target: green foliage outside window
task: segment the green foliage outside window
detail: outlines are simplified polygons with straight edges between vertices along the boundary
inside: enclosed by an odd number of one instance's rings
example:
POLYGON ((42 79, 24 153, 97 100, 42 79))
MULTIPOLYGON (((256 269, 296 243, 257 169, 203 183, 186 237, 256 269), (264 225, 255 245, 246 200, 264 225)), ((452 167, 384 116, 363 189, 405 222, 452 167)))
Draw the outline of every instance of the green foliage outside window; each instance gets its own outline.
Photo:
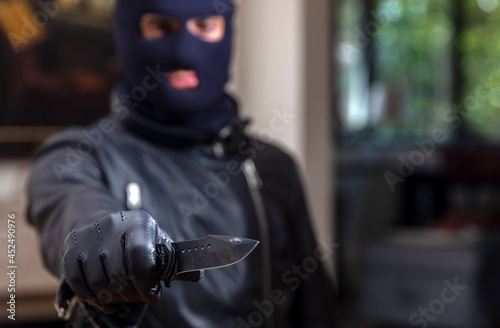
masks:
POLYGON ((392 6, 394 12, 393 19, 381 28, 378 35, 375 39, 375 69, 374 80, 383 83, 386 87, 388 92, 394 93, 399 102, 388 104, 393 107, 384 109, 393 117, 386 117, 384 123, 374 131, 382 129, 398 132, 394 135, 419 136, 428 134, 433 129, 443 124, 446 112, 451 110, 450 105, 450 78, 451 64, 449 60, 453 40, 454 30, 450 17, 453 1, 445 0, 415 0, 385 1, 377 1, 376 11, 380 12, 392 6))
MULTIPOLYGON (((365 70, 371 72, 363 76, 360 62, 354 64, 340 60, 339 76, 340 112, 341 127, 344 131, 362 129, 369 131, 374 139, 390 142, 429 136, 435 128, 445 126, 449 121, 448 117, 458 111, 464 116, 466 124, 459 128, 466 128, 478 136, 487 139, 500 140, 500 0, 393 0, 361 1, 344 0, 338 4, 338 23, 340 44, 344 49, 348 46, 364 54, 365 70), (351 104, 357 99, 353 92, 357 92, 360 99, 370 94, 363 110, 356 112, 356 107, 351 104), (366 88, 357 88, 355 83, 362 84, 366 81, 366 88), (366 118, 360 117, 367 111, 366 118), (384 99, 377 103, 374 99, 384 99)), ((349 53, 354 59, 356 54, 352 49, 349 53)))
POLYGON ((463 77, 461 99, 464 109, 464 115, 467 119, 469 129, 475 134, 483 138, 493 140, 500 140, 500 4, 498 0, 464 0, 463 7, 464 25, 463 32, 459 35, 457 43, 461 59, 461 66, 463 77))

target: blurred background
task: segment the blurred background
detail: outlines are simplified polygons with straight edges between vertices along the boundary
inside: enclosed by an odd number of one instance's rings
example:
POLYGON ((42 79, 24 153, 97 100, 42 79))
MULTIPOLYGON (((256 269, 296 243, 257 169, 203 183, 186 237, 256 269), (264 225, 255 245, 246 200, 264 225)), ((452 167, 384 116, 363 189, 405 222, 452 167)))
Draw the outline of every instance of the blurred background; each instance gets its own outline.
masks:
MULTIPOLYGON (((500 0, 242 0, 237 3, 235 48, 230 89, 239 101, 242 115, 253 117, 252 133, 284 146, 300 161, 318 240, 328 240, 332 235, 340 246, 325 264, 339 290, 343 327, 389 328, 412 327, 500 327, 496 296, 500 291, 500 240, 498 233, 500 219, 500 0), (292 115, 282 130, 273 130, 271 122, 283 112, 292 115)), ((37 235, 25 222, 25 185, 33 152, 46 137, 64 126, 88 123, 107 112, 109 91, 120 76, 120 64, 114 53, 112 38, 112 0, 0 0, 0 218, 0 248, 7 249, 7 214, 16 213, 18 276, 16 326, 3 314, 0 318, 1 327, 65 327, 56 317, 52 304, 58 281, 44 270, 39 257, 37 235)), ((7 300, 7 277, 0 274, 0 300, 7 300)), ((2 252, 0 264, 7 263, 6 251, 2 252)))
POLYGON ((500 102, 500 9, 498 0, 337 1, 333 15, 334 43, 332 55, 335 67, 332 107, 334 130, 336 173, 335 223, 341 248, 337 264, 342 302, 350 318, 348 327, 371 325, 387 327, 499 327, 497 304, 500 242, 498 237, 500 198, 499 180, 500 102))

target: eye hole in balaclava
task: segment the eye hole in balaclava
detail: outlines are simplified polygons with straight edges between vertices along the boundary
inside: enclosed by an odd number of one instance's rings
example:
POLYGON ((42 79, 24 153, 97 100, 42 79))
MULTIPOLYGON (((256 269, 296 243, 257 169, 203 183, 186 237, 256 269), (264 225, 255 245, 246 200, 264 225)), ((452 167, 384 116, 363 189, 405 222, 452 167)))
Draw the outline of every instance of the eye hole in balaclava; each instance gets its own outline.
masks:
POLYGON ((139 28, 143 37, 150 41, 159 40, 169 36, 173 34, 178 31, 181 27, 181 22, 167 15, 158 13, 146 13, 141 16, 139 23, 139 28))
MULTIPOLYGON (((182 26, 182 22, 165 14, 157 13, 146 13, 141 16, 139 23, 139 28, 144 38, 151 41, 159 40, 170 36, 180 30, 182 26)), ((205 42, 213 43, 221 41, 224 37, 225 31, 225 18, 219 14, 215 16, 191 18, 185 24, 187 30, 194 36, 205 42)))
POLYGON ((224 17, 219 15, 220 16, 215 16, 196 18, 191 19, 187 21, 186 26, 188 31, 192 34, 197 37, 201 40, 212 43, 218 42, 224 38, 225 26, 225 21, 224 17))

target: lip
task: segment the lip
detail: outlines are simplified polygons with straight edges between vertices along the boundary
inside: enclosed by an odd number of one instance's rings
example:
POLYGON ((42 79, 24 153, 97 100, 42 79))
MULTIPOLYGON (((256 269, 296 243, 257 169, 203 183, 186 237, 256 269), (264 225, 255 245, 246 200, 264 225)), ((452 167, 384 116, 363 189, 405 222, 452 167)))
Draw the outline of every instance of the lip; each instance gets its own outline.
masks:
POLYGON ((199 85, 199 79, 197 73, 193 70, 179 69, 168 73, 167 80, 170 86, 171 87, 176 90, 186 91, 190 91, 196 89, 199 85))

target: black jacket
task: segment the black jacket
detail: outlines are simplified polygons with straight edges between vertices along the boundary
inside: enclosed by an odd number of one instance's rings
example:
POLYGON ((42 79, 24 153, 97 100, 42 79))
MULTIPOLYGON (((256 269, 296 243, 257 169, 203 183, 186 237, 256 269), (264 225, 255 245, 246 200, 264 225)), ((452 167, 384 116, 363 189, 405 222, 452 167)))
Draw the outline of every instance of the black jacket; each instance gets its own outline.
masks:
MULTIPOLYGON (((63 241, 71 229, 88 224, 98 217, 135 206, 127 203, 126 187, 133 181, 141 187, 141 205, 174 240, 200 238, 210 234, 240 236, 258 240, 262 243, 244 260, 230 267, 206 271, 204 277, 197 283, 174 281, 171 288, 164 291, 160 303, 149 307, 140 327, 334 327, 336 312, 331 285, 324 271, 310 225, 302 188, 293 159, 278 148, 249 137, 243 131, 245 125, 238 121, 213 136, 188 134, 177 130, 169 130, 136 116, 133 112, 124 115, 113 115, 90 126, 63 130, 46 142, 39 150, 35 158, 29 185, 28 220, 38 228, 41 238, 41 248, 45 264, 55 275, 61 275, 61 257, 63 241)), ((321 243, 326 253, 333 253, 333 245, 327 241, 321 243)))

